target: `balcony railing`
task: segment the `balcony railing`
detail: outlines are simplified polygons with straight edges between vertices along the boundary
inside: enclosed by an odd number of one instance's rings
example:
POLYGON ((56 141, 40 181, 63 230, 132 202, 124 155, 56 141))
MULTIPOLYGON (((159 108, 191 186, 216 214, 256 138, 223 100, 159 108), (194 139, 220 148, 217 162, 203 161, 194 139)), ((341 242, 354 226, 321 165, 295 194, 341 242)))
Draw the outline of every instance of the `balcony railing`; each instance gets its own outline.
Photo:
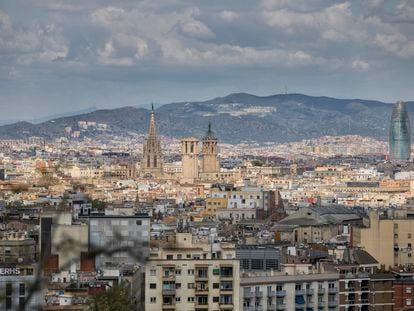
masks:
POLYGON ((318 288, 318 295, 324 295, 325 293, 325 288, 318 288))
POLYGON ((286 306, 286 304, 284 303, 277 303, 276 306, 276 310, 285 310, 286 306))
POLYGON ((301 295, 305 295, 305 290, 296 290, 295 295, 300 296, 301 295))
POLYGON ((334 307, 338 305, 338 301, 334 300, 330 300, 332 301, 328 301, 328 307, 334 307))
POLYGON ((306 290, 306 294, 309 296, 313 295, 314 293, 314 289, 310 288, 306 290))
POLYGON ((328 288, 328 293, 331 294, 336 294, 338 292, 338 288, 336 287, 332 288, 328 288))
POLYGON ((278 290, 280 291, 276 291, 276 296, 279 297, 285 297, 286 295, 286 291, 284 290, 278 290))
POLYGON ((243 294, 244 298, 253 298, 255 296, 253 292, 244 292, 243 294))
POLYGON ((176 289, 174 288, 163 288, 162 291, 162 295, 168 296, 172 296, 176 294, 176 289))

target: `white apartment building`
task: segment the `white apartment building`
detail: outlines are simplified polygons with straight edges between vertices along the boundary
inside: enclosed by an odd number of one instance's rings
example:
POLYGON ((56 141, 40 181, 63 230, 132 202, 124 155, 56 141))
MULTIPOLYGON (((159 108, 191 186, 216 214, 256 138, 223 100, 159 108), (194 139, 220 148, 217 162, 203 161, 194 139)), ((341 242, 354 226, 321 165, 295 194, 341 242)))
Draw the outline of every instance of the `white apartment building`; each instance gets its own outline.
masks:
POLYGON ((215 244, 205 244, 193 241, 192 235, 187 233, 177 233, 177 241, 174 246, 159 248, 156 252, 152 253, 145 269, 145 310, 150 311, 166 310, 195 311, 202 311, 239 310, 239 297, 240 289, 239 262, 236 258, 234 246, 219 246, 215 244))
POLYGON ((283 272, 245 273, 240 280, 240 310, 243 311, 297 310, 295 311, 316 310, 323 310, 328 311, 338 310, 339 301, 338 297, 339 281, 339 277, 338 273, 318 273, 311 270, 310 265, 305 264, 299 265, 285 265, 283 272))

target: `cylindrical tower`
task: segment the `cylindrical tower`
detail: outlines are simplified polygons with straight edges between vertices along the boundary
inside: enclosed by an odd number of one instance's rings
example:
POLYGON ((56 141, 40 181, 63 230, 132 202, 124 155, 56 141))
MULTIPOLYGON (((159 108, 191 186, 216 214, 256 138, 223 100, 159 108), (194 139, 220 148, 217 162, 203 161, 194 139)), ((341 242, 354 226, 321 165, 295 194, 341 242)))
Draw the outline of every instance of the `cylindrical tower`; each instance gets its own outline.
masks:
POLYGON ((389 138, 389 153, 390 161, 395 162, 405 162, 410 160, 411 148, 411 129, 409 116, 406 108, 406 104, 402 101, 398 101, 393 108, 390 125, 389 138))

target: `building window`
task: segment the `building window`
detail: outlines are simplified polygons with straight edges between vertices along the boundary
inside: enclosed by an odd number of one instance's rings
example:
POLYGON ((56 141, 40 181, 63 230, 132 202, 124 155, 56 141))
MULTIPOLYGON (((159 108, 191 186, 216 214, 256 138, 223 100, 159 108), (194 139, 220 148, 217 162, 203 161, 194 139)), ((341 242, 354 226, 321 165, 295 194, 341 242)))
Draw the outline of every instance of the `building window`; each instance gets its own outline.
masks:
POLYGON ((406 293, 412 293, 412 288, 411 287, 407 287, 406 289, 406 293))
POLYGON ((194 302, 195 298, 194 300, 194 297, 188 297, 188 301, 189 303, 194 302))
POLYGON ((6 297, 6 308, 7 310, 11 310, 12 308, 12 298, 10 297, 6 297))
POLYGON ((7 283, 6 286, 6 296, 11 296, 12 294, 12 285, 11 283, 7 283))
POLYGON ((175 300, 175 301, 179 303, 181 300, 181 298, 180 297, 176 297, 175 300))
POLYGON ((218 301, 219 303, 219 297, 213 297, 213 302, 217 303, 218 301))
POLYGON ((411 233, 408 233, 408 237, 410 240, 412 236, 411 233))
MULTIPOLYGON (((19 297, 19 306, 25 306, 25 297, 19 297)), ((22 309, 24 309, 23 307, 22 309)))
POLYGON ((140 226, 141 224, 142 226, 142 221, 140 220, 136 220, 136 225, 140 226))
POLYGON ((181 275, 181 270, 179 269, 177 270, 175 270, 175 274, 177 275, 181 275))
POLYGON ((150 276, 156 276, 156 270, 155 269, 151 269, 150 272, 150 276))
POLYGON ((411 253, 408 253, 408 257, 411 258, 412 257, 411 253))
POLYGON ((156 297, 151 297, 150 300, 151 303, 156 303, 156 297))
POLYGON ((150 289, 156 289, 156 283, 150 283, 150 289))
POLYGON ((219 287, 219 283, 213 283, 213 289, 218 289, 219 287))
POLYGON ((25 296, 25 285, 24 283, 20 283, 19 286, 19 295, 21 296, 25 296))
POLYGON ((296 290, 301 290, 301 284, 296 284, 295 287, 296 290))
POLYGON ((188 275, 194 275, 194 269, 188 269, 188 275))
POLYGON ((194 289, 195 288, 195 284, 193 283, 188 283, 188 289, 194 289))
POLYGON ((173 255, 166 255, 166 259, 169 260, 173 260, 173 255))
POLYGON ((412 304, 412 299, 406 299, 406 304, 407 306, 411 306, 412 304))

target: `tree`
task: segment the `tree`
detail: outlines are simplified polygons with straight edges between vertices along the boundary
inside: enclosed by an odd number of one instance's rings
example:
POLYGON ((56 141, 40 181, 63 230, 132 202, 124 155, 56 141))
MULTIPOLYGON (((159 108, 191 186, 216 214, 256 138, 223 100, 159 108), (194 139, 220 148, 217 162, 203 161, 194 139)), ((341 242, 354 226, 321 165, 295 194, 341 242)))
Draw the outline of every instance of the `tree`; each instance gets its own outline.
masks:
POLYGON ((133 310, 133 301, 130 296, 128 287, 122 283, 120 285, 116 285, 103 293, 96 295, 91 303, 90 308, 91 311, 128 311, 133 310))

